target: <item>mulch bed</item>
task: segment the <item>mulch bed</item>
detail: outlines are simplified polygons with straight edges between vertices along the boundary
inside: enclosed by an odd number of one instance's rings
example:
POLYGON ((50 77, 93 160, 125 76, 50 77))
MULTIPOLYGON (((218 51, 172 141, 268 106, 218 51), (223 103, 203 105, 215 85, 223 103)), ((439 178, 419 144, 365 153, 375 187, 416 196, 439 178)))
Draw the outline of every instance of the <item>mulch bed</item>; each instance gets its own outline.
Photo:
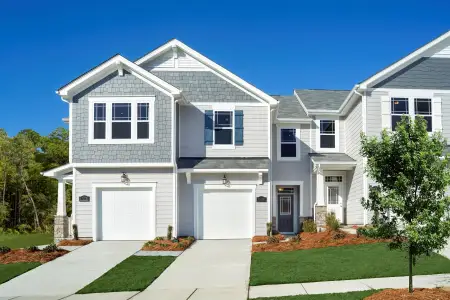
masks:
POLYGON ((45 263, 55 259, 68 253, 70 251, 60 250, 54 252, 46 253, 42 251, 28 251, 24 249, 16 249, 4 254, 0 254, 0 264, 20 263, 29 262, 34 262, 45 263))
POLYGON ((58 244, 58 246, 83 246, 91 243, 93 241, 91 240, 61 240, 58 244))
POLYGON ((445 291, 441 289, 414 289, 414 291, 411 295, 408 291, 408 289, 388 289, 364 298, 366 300, 395 300, 399 299, 404 300, 446 300, 450 299, 450 291, 445 291))
POLYGON ((280 252, 297 250, 332 247, 348 245, 369 244, 373 243, 386 242, 386 240, 372 239, 364 237, 357 237, 357 235, 351 234, 342 231, 338 231, 343 237, 338 239, 334 238, 336 232, 330 231, 324 231, 326 232, 308 233, 304 232, 300 234, 301 241, 297 242, 287 242, 271 244, 255 244, 251 247, 253 252, 280 252))
POLYGON ((145 244, 144 245, 141 250, 144 251, 183 251, 190 247, 190 246, 194 241, 193 239, 185 238, 179 238, 177 243, 170 240, 156 240, 150 241, 145 244))
MULTIPOLYGON (((252 238, 252 242, 265 242, 267 241, 269 237, 267 236, 255 236, 252 238)), ((285 239, 285 236, 281 234, 278 234, 273 236, 277 237, 280 241, 281 241, 285 239)))

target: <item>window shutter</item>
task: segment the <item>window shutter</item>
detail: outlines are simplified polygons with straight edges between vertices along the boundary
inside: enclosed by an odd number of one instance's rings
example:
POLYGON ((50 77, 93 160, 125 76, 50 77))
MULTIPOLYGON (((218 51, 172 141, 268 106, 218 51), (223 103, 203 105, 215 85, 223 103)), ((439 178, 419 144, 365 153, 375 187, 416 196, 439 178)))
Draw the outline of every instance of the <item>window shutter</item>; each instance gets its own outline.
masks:
POLYGON ((433 98, 432 99, 432 130, 435 131, 442 131, 442 99, 439 97, 435 97, 433 98))
POLYGON ((213 111, 211 110, 206 110, 205 113, 204 132, 204 144, 207 145, 212 145, 213 143, 213 111))
POLYGON ((235 113, 235 145, 240 146, 242 146, 244 143, 244 138, 243 134, 244 128, 243 129, 244 123, 243 121, 244 115, 242 110, 236 110, 235 113))
POLYGON ((382 129, 386 128, 387 129, 391 129, 391 104, 390 97, 388 96, 381 96, 381 119, 382 129))

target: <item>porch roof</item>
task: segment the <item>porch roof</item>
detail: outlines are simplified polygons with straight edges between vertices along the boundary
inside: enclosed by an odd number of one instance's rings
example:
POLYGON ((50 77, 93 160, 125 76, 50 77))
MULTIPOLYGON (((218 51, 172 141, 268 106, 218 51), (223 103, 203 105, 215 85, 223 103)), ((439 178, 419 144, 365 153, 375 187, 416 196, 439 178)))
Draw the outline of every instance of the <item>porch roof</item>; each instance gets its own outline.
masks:
POLYGON ((344 169, 353 168, 356 164, 356 160, 344 153, 309 153, 310 158, 314 165, 326 166, 327 167, 332 167, 336 169, 344 169))
POLYGON ((184 158, 178 158, 177 164, 179 169, 212 170, 210 169, 221 170, 233 169, 238 170, 248 170, 263 171, 268 170, 269 164, 269 158, 254 158, 256 157, 242 158, 221 157, 215 158, 210 157, 204 158, 206 157, 198 158, 186 157, 184 158))

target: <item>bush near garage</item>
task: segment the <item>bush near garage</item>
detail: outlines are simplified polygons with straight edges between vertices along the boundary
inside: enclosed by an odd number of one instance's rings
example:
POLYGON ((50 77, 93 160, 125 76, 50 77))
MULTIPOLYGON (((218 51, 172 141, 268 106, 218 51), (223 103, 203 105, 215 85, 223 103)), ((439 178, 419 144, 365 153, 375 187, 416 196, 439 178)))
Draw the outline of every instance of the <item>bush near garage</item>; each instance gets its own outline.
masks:
POLYGON ((191 237, 184 237, 174 238, 170 240, 169 240, 162 238, 162 239, 157 237, 153 240, 145 243, 141 250, 146 251, 183 251, 190 247, 191 245, 195 240, 195 238, 191 237))

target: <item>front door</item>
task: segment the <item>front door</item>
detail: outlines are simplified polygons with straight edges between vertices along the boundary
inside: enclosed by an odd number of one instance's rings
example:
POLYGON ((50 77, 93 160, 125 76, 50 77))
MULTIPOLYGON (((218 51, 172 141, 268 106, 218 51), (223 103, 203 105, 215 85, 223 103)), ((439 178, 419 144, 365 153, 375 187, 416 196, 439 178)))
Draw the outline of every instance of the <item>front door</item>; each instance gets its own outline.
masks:
POLYGON ((342 201, 341 190, 340 185, 331 185, 331 184, 326 186, 327 192, 327 212, 329 213, 333 213, 335 214, 337 219, 342 223, 343 222, 342 215, 342 201))
POLYGON ((295 230, 293 229, 294 223, 293 225, 294 218, 293 214, 294 212, 293 205, 293 201, 294 195, 278 195, 278 231, 281 232, 292 232, 295 230))

